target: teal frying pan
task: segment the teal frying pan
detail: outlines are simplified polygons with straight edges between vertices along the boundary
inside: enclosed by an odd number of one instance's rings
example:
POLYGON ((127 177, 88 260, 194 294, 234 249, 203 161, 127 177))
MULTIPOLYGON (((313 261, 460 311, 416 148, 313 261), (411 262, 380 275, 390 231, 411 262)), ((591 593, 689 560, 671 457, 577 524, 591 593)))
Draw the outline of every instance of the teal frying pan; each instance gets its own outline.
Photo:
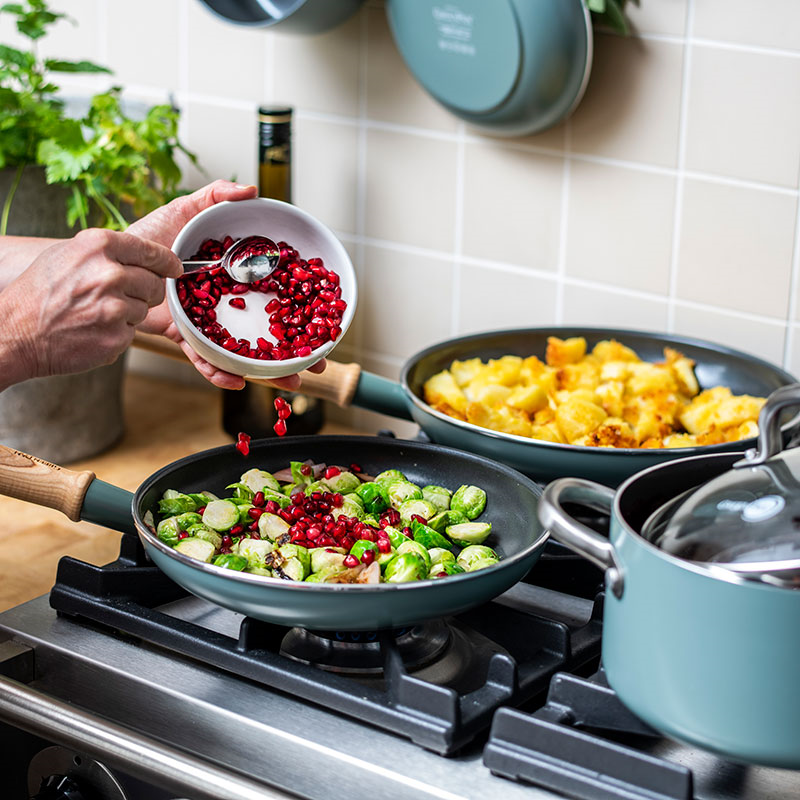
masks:
POLYGON ((669 461, 697 455, 746 449, 755 445, 755 439, 720 445, 669 449, 628 449, 598 448, 552 443, 494 431, 451 418, 427 405, 423 399, 423 385, 428 378, 449 366, 453 360, 478 357, 484 360, 509 355, 544 357, 549 336, 564 338, 584 336, 590 348, 600 340, 613 338, 634 349, 643 360, 651 361, 662 360, 665 345, 677 349, 696 362, 695 372, 702 389, 724 384, 737 394, 749 394, 765 397, 781 386, 796 382, 789 373, 761 359, 734 349, 696 339, 673 335, 612 328, 548 327, 487 332, 451 339, 432 346, 411 357, 403 367, 399 382, 364 371, 356 364, 342 365, 331 361, 322 375, 303 374, 303 391, 342 405, 352 405, 416 422, 432 441, 476 453, 506 464, 539 481, 545 482, 561 476, 583 477, 614 487, 644 468, 669 461))
POLYGON ((139 537, 150 559, 169 577, 194 595, 254 618, 283 625, 322 630, 369 630, 400 627, 457 613, 491 600, 522 579, 538 559, 548 537, 537 517, 540 490, 533 482, 513 469, 478 456, 434 445, 373 437, 321 436, 252 441, 250 454, 246 459, 231 445, 197 453, 170 464, 147 478, 134 494, 95 478, 93 472, 72 472, 0 445, 0 490, 2 494, 60 510, 73 520, 82 519, 139 537), (144 520, 147 513, 153 511, 166 488, 188 492, 208 490, 224 497, 225 487, 250 468, 258 467, 275 472, 287 466, 293 460, 332 464, 358 463, 368 475, 394 467, 419 485, 436 484, 455 489, 462 484, 477 484, 486 490, 489 502, 481 518, 493 524, 491 543, 501 557, 498 565, 471 573, 402 584, 352 585, 293 582, 227 570, 187 557, 161 542, 144 520))

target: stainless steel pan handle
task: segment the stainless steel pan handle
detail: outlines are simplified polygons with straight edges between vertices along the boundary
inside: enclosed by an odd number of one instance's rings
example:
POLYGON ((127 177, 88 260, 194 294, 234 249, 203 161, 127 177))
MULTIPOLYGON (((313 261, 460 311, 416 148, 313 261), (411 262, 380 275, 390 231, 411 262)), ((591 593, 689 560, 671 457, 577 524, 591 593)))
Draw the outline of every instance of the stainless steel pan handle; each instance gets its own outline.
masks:
POLYGON ((284 800, 293 796, 234 773, 222 770, 202 760, 69 705, 9 678, 0 675, 0 719, 50 741, 87 752, 115 767, 171 791, 176 791, 195 800, 284 800))
POLYGON ((550 483, 545 489, 539 505, 538 516, 543 526, 548 529, 554 538, 598 566, 606 572, 606 583, 616 597, 621 598, 623 590, 623 575, 616 558, 613 546, 605 537, 571 517, 563 508, 563 502, 570 502, 607 513, 611 512, 615 495, 614 490, 594 482, 577 478, 563 478, 550 483))

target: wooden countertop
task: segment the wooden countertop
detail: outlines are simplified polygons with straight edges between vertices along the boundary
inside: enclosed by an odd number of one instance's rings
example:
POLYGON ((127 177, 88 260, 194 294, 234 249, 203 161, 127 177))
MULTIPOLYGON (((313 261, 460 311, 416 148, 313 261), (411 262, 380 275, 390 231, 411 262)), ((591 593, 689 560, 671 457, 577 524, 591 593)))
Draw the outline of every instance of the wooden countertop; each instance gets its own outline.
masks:
MULTIPOLYGON (((78 470, 92 469, 98 478, 134 491, 142 481, 157 469, 186 455, 230 442, 230 437, 221 429, 221 394, 213 389, 199 388, 128 374, 124 390, 126 433, 117 445, 103 454, 65 466, 78 470)), ((50 591, 55 579, 58 560, 66 554, 94 564, 104 564, 114 560, 118 554, 120 534, 86 522, 73 523, 59 512, 0 496, 0 612, 50 591)), ((353 433, 339 425, 326 424, 323 433, 353 433)))

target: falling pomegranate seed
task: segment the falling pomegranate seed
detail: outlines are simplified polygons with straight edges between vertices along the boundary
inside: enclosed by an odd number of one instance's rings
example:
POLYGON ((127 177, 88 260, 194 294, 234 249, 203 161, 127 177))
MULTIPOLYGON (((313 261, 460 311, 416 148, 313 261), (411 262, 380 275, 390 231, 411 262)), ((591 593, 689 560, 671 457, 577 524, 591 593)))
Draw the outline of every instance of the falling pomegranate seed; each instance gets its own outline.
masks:
POLYGON ((248 456, 250 451, 250 446, 251 436, 243 432, 240 432, 237 437, 236 448, 243 456, 248 456))
POLYGON ((285 436, 287 429, 285 420, 281 419, 277 419, 279 420, 273 425, 273 429, 278 436, 285 436))

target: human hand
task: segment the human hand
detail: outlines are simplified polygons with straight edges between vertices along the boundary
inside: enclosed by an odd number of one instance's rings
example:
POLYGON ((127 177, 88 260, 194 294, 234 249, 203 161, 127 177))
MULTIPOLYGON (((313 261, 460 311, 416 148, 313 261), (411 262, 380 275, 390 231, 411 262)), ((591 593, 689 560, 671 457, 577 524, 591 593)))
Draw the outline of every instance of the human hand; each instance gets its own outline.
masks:
POLYGON ((0 308, 4 318, 4 340, 6 363, 9 367, 2 380, 5 385, 32 377, 79 372, 113 362, 131 343, 136 326, 144 320, 149 309, 162 303, 164 298, 164 278, 182 275, 181 262, 166 246, 125 233, 91 229, 45 249, 0 295, 0 308))
MULTIPOLYGON (((129 227, 128 232, 171 247, 178 233, 187 222, 202 210, 223 201, 234 201, 252 198, 258 194, 255 186, 244 186, 226 181, 219 180, 186 196, 179 198, 147 215, 129 227)), ((223 389, 242 389, 246 383, 242 377, 219 369, 205 360, 184 341, 172 318, 165 301, 148 313, 146 320, 137 327, 143 332, 162 335, 179 344, 198 372, 213 384, 223 389)), ((300 387, 301 379, 297 374, 269 381, 277 388, 292 391, 300 387)), ((325 369, 326 363, 324 358, 308 369, 318 373, 325 369)))

